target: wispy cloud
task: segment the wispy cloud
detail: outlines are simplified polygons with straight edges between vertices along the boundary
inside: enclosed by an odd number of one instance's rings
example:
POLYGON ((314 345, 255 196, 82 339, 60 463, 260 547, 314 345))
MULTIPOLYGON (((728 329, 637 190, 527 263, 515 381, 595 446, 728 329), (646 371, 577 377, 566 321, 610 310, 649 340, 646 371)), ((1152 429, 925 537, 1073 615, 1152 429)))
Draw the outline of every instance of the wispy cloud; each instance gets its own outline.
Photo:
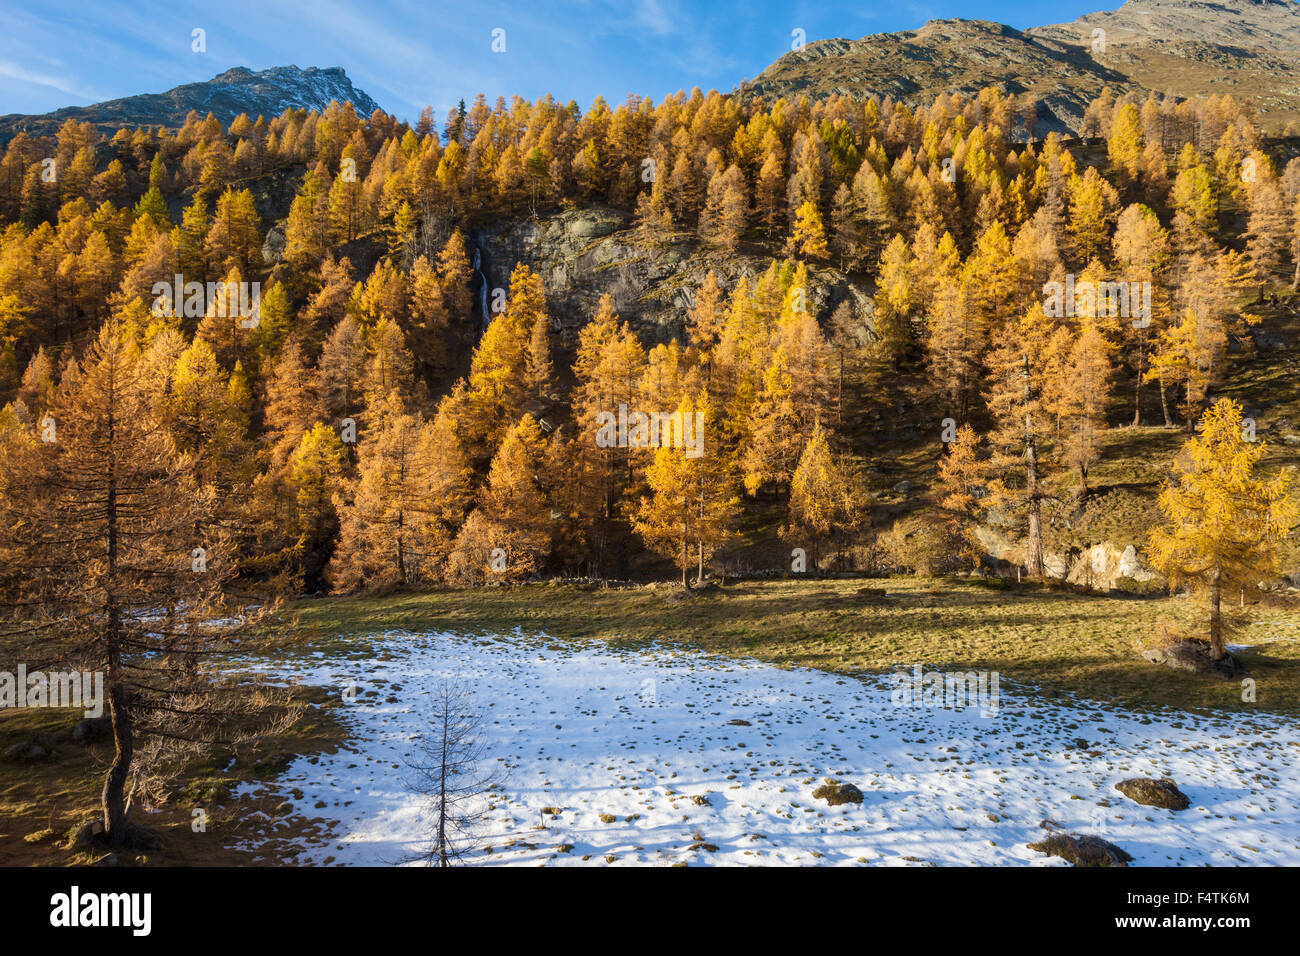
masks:
MULTIPOLYGON (((427 103, 442 111, 461 98, 553 95, 585 105, 599 95, 616 102, 630 91, 655 98, 695 86, 730 91, 743 77, 755 75, 789 49, 791 29, 804 28, 809 39, 915 28, 933 16, 968 16, 1012 22, 1043 15, 1029 0, 902 0, 886 6, 817 0, 663 0, 473 0, 225 0, 220 4, 170 0, 60 0, 54 3, 0 3, 0 112, 39 112, 59 106, 167 89, 178 84, 205 80, 236 64, 256 70, 278 65, 339 66, 386 109, 410 119, 427 103), (508 53, 492 53, 490 32, 498 26, 508 32, 508 53), (207 52, 198 56, 189 49, 192 28, 206 29, 207 52)), ((1063 20, 1097 6, 1097 0, 1064 0, 1051 19, 1063 20)))
POLYGON ((636 22, 658 36, 663 36, 677 31, 681 25, 679 17, 674 13, 669 13, 658 0, 638 0, 636 7, 636 22))
POLYGON ((0 77, 47 88, 77 100, 92 102, 97 98, 95 94, 81 89, 71 82, 68 74, 51 74, 38 72, 8 61, 0 60, 0 77))

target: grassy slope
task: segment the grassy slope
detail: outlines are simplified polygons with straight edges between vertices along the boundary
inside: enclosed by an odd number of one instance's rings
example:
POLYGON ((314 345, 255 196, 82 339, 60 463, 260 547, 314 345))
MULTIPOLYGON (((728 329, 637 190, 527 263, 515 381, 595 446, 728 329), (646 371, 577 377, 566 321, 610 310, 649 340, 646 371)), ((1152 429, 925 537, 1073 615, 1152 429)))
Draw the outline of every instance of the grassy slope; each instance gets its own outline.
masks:
POLYGON ((600 639, 625 647, 660 641, 778 663, 846 672, 883 671, 920 664, 933 669, 998 670, 1005 679, 1038 685, 1043 693, 1066 692, 1142 707, 1165 705, 1190 709, 1300 711, 1300 599, 1272 599, 1246 607, 1247 624, 1239 640, 1258 647, 1241 655, 1258 687, 1258 702, 1245 705, 1238 682, 1180 673, 1146 663, 1137 654, 1137 639, 1150 636, 1160 620, 1190 626, 1200 618, 1196 607, 1183 598, 1127 599, 1024 586, 994 587, 960 578, 935 580, 908 577, 883 580, 770 580, 738 583, 690 600, 672 601, 670 587, 591 591, 563 585, 540 585, 367 598, 330 598, 299 604, 303 628, 338 641, 390 629, 502 632, 520 627, 562 639, 600 639), (865 584, 889 597, 859 593, 865 584))
MULTIPOLYGON (((319 826, 317 821, 283 816, 278 800, 258 795, 235 798, 230 791, 240 782, 270 779, 299 754, 333 750, 344 738, 344 729, 331 715, 332 700, 318 688, 302 688, 298 693, 300 700, 322 705, 305 710, 303 718, 281 737, 241 746, 237 752, 223 747, 185 769, 186 788, 141 820, 163 837, 164 849, 150 854, 118 853, 121 864, 238 865, 284 862, 297 853, 294 836, 319 826), (194 809, 206 812, 206 829, 195 831, 194 809), (234 844, 245 841, 260 848, 255 852, 233 849, 234 844)), ((64 865, 90 862, 102 853, 69 852, 70 833, 96 815, 104 777, 112 758, 112 743, 81 744, 70 739, 70 730, 82 714, 65 709, 0 710, 0 755, 13 744, 35 740, 52 752, 50 758, 30 763, 0 762, 0 865, 64 865)))
MULTIPOLYGON (((1216 708, 1233 712, 1300 711, 1300 599, 1271 600, 1248 607, 1242 642, 1258 645, 1241 656, 1258 686, 1258 702, 1242 703, 1237 682, 1185 674, 1145 663, 1136 655, 1136 639, 1150 634, 1157 622, 1194 623, 1200 612, 1186 600, 1113 598, 1028 586, 993 587, 977 580, 904 578, 881 580, 774 580, 742 582, 685 601, 669 586, 615 590, 541 584, 499 588, 301 601, 297 607, 305 649, 365 656, 368 635, 392 629, 502 632, 519 627, 564 641, 602 640, 626 648, 660 641, 725 654, 846 673, 887 671, 920 663, 927 669, 998 670, 1005 680, 1027 683, 1043 694, 1073 693, 1136 707, 1216 708)), ((319 704, 288 735, 241 752, 232 766, 229 752, 218 753, 188 773, 189 787, 147 819, 165 838, 164 851, 122 861, 189 865, 291 862, 297 838, 309 831, 320 837, 318 820, 282 817, 273 798, 258 794, 235 801, 228 793, 235 781, 271 779, 293 756, 335 749, 345 734, 330 712, 336 696, 319 689, 303 689, 305 698, 319 704), (209 812, 207 832, 195 833, 190 825, 196 806, 209 812), (243 840, 261 846, 256 853, 231 848, 243 840)), ((76 716, 65 711, 25 710, 0 713, 0 750, 34 737, 54 751, 54 757, 36 764, 4 764, 0 776, 0 865, 88 863, 90 857, 66 851, 66 833, 92 815, 112 749, 75 744, 67 737, 76 716)))

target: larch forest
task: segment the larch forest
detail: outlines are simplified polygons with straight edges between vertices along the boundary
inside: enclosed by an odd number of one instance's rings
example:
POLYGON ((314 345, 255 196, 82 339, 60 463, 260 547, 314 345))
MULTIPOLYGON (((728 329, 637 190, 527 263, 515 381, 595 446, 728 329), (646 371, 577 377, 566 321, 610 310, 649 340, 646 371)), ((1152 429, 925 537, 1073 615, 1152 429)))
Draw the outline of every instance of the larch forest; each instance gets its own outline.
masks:
MULTIPOLYGON (((128 106, 0 120, 0 863, 176 866, 389 864, 1147 866, 1300 865, 1295 718, 1300 697, 1300 126, 1266 94, 1142 87, 1119 64, 1068 113, 989 70, 986 83, 903 96, 784 80, 782 71, 833 70, 858 47, 801 49, 734 90, 590 100, 470 94, 444 109, 388 113, 329 69, 350 96, 275 110, 198 106, 171 90, 172 114, 141 123, 128 106)), ((302 77, 295 67, 223 73, 212 84, 302 77)), ((50 925, 79 925, 75 893, 50 925)), ((1000 36, 1055 51, 1046 32, 1000 36)), ((1145 910, 1099 899, 1104 919, 1145 910)))

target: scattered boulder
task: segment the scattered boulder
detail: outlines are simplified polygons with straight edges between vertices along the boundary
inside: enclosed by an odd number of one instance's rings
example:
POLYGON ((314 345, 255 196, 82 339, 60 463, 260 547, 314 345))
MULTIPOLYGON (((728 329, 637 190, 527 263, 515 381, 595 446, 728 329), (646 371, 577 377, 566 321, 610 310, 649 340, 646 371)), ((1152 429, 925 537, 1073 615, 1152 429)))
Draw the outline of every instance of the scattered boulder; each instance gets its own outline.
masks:
POLYGON ((1166 643, 1144 646, 1140 649, 1142 657, 1151 663, 1190 673, 1208 674, 1231 677, 1244 671, 1239 659, 1229 653, 1217 661, 1213 659, 1209 642, 1197 639, 1185 638, 1166 643))
POLYGON ((1190 799, 1180 791, 1173 780, 1168 778, 1134 778, 1117 783, 1114 788, 1139 804, 1158 807, 1176 811, 1186 810, 1190 805, 1190 799))
POLYGON ((72 831, 69 848, 75 850, 82 850, 87 849, 94 845, 103 843, 105 827, 101 818, 95 818, 77 827, 72 831))
POLYGON ((1064 833, 1052 833, 1043 841, 1028 844, 1029 849, 1065 859, 1075 867, 1126 867, 1134 858, 1121 848, 1095 835, 1079 835, 1064 833))
MULTIPOLYGON (((995 508, 987 512, 986 524, 976 525, 973 530, 976 541, 984 553, 983 559, 996 569, 1008 569, 1023 568, 1026 560, 1026 552, 1024 546, 1011 531, 1012 521, 995 508)), ((1046 576, 1053 578, 1065 578, 1069 570, 1069 564, 1062 555, 1052 552, 1045 552, 1042 557, 1046 576)))
POLYGON ((1134 545, 1129 544, 1122 548, 1108 541, 1088 546, 1072 560, 1066 578, 1068 582, 1100 591, 1123 589, 1141 590, 1141 585, 1150 585, 1157 580, 1157 576, 1143 565, 1134 545))
MULTIPOLYGON (((77 850, 110 849, 107 840, 105 828, 102 818, 97 817, 76 828, 68 849, 77 850)), ((159 834, 149 828, 128 822, 126 834, 120 849, 143 851, 153 851, 162 849, 163 843, 159 834)))
POLYGON ((78 721, 73 728, 71 734, 73 740, 80 743, 88 743, 110 737, 112 733, 112 725, 111 718, 106 716, 95 718, 89 718, 78 721))
POLYGON ((46 759, 51 755, 51 751, 34 740, 19 743, 11 746, 4 751, 4 758, 8 761, 22 763, 31 763, 46 759))
POLYGON ((1250 328, 1249 333, 1253 339, 1256 348, 1261 350, 1287 349, 1287 342, 1283 337, 1271 331, 1258 326, 1250 328))
POLYGON ((700 806, 712 806, 711 801, 708 795, 704 794, 697 794, 690 797, 693 804, 700 806))
POLYGON ((891 487, 895 493, 902 495, 910 494, 914 487, 914 483, 909 480, 901 480, 891 487))
POLYGON ((715 581, 706 581, 701 583, 696 583, 689 586, 676 586, 664 596, 665 603, 674 604, 688 602, 703 597, 717 595, 723 593, 722 589, 715 581))
POLYGON ((860 789, 853 784, 827 778, 825 783, 812 792, 815 799, 825 799, 832 807, 850 803, 862 804, 863 800, 863 795, 860 789))

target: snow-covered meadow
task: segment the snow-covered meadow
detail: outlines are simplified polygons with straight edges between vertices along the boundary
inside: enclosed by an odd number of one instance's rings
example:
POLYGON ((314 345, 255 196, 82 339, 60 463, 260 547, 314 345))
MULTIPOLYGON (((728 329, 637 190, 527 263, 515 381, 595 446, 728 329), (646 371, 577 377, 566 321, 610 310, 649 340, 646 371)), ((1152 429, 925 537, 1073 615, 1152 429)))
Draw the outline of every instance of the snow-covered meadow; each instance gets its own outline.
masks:
POLYGON ((275 667, 280 678, 336 688, 354 700, 341 713, 353 734, 339 753, 298 758, 271 788, 305 817, 328 820, 334 837, 305 848, 300 863, 384 864, 418 850, 426 829, 424 800, 408 788, 415 736, 428 730, 433 689, 447 678, 472 686, 501 783, 474 863, 539 865, 856 865, 988 864, 1067 865, 1025 847, 1045 836, 1039 822, 1046 818, 1074 832, 1095 833, 1129 851, 1139 865, 1300 864, 1300 730, 1291 718, 1261 714, 1215 717, 1133 714, 1092 702, 1028 700, 1004 679, 995 716, 976 709, 896 707, 888 677, 853 677, 668 649, 619 650, 600 643, 564 644, 518 633, 494 637, 393 633, 374 639, 374 658, 312 658, 275 667), (1116 782, 1135 776, 1171 776, 1193 803, 1182 813, 1137 805, 1113 789, 1116 782), (832 807, 811 793, 828 776, 860 787, 864 802, 832 807))

